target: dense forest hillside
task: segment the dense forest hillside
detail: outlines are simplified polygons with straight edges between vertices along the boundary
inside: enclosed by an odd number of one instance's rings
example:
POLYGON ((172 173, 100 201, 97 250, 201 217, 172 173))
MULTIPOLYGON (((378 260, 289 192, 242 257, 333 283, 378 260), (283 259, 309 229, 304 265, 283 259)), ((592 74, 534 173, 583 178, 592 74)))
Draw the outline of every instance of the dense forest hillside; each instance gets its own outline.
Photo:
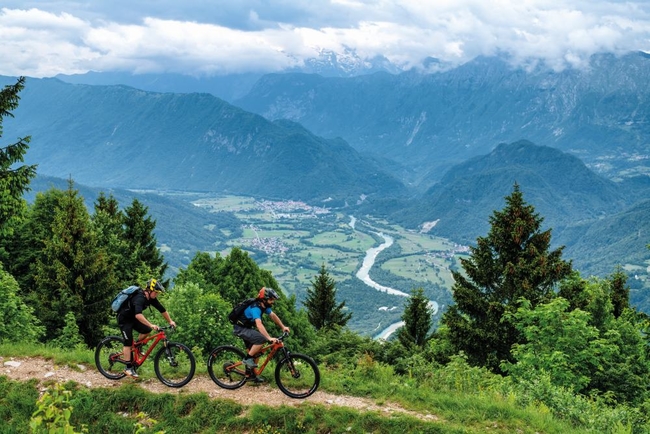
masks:
MULTIPOLYGON (((353 203, 363 195, 401 195, 406 190, 399 180, 378 168, 374 162, 363 158, 341 139, 327 140, 314 135, 295 123, 285 121, 269 122, 260 116, 243 111, 209 94, 166 94, 145 92, 123 86, 95 86, 67 84, 55 79, 28 79, 15 117, 5 124, 4 133, 10 137, 32 136, 30 151, 26 158, 27 163, 38 162, 40 174, 65 178, 71 175, 76 181, 90 186, 227 192, 278 198, 348 201, 353 203)), ((4 76, 0 83, 10 83, 12 79, 4 76)))

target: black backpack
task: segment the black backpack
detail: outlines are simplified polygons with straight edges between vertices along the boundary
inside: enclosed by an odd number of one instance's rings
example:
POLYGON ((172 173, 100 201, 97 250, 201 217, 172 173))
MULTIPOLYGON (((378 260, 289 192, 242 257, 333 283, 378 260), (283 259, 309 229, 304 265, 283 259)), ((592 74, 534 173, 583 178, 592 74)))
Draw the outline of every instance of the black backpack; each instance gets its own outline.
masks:
POLYGON ((244 310, 258 300, 255 298, 249 298, 237 304, 228 315, 229 321, 233 324, 246 325, 244 324, 248 321, 242 320, 244 310))

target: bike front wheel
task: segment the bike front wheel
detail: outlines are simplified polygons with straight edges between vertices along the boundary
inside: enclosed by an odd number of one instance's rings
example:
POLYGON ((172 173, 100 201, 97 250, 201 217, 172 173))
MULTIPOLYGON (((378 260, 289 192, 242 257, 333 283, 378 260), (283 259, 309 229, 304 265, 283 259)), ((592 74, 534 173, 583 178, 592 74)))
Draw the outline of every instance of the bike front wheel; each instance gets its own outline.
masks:
POLYGON ((194 355, 186 345, 180 343, 168 342, 166 346, 160 349, 156 354, 154 358, 154 368, 157 378, 165 385, 171 387, 181 387, 187 384, 192 379, 195 372, 196 364, 194 355))
POLYGON ((314 360, 308 356, 296 353, 290 353, 276 365, 275 376, 276 384, 283 393, 292 398, 305 398, 311 395, 317 390, 320 380, 320 372, 314 360))
POLYGON ((241 361, 245 356, 244 352, 238 348, 233 346, 221 346, 211 350, 207 363, 207 370, 212 380, 219 386, 226 389, 236 389, 244 385, 246 381, 246 369, 241 361))
POLYGON ((125 367, 125 363, 122 358, 123 350, 123 339, 118 336, 108 336, 100 341, 95 350, 95 363, 97 368, 102 375, 109 379, 115 380, 123 378, 125 374, 123 371, 125 367))

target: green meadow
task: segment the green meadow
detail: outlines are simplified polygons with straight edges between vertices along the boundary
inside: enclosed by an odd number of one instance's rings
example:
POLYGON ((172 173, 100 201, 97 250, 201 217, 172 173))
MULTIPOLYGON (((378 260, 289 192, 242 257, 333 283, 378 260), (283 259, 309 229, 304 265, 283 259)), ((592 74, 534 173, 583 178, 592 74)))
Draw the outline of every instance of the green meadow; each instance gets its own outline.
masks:
POLYGON ((380 294, 355 277, 369 248, 378 247, 383 241, 379 233, 393 237, 394 243, 378 255, 369 276, 379 284, 407 293, 418 287, 423 287, 432 298, 438 299, 442 293, 447 298, 453 281, 450 270, 459 268, 458 259, 467 250, 445 239, 405 229, 385 221, 366 216, 355 216, 355 225, 350 225, 354 217, 339 211, 335 212, 292 201, 274 202, 236 196, 200 198, 192 203, 214 212, 227 211, 235 214, 242 222, 241 236, 227 238, 226 247, 218 250, 220 254, 226 255, 232 247, 237 246, 248 252, 261 267, 271 271, 285 293, 302 299, 323 264, 335 280, 341 297, 350 306, 353 301, 346 301, 345 297, 355 300, 351 327, 362 333, 375 329, 378 323, 386 324, 399 318, 400 312, 393 311, 389 318, 384 310, 376 312, 378 305, 363 302, 371 295, 374 300, 381 299, 384 307, 396 306, 401 312, 404 302, 404 297, 380 294))

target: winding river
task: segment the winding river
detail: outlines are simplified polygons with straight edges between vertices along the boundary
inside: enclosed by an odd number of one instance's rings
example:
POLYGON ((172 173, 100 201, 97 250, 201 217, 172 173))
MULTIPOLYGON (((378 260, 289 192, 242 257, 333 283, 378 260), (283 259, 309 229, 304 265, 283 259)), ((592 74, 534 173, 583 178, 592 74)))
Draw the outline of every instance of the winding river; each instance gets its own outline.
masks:
MULTIPOLYGON (((391 236, 380 233, 376 233, 384 239, 384 243, 376 247, 371 248, 366 251, 366 255, 364 259, 361 267, 356 274, 356 277, 363 281, 366 285, 376 290, 388 293, 388 294, 409 297, 409 294, 399 290, 381 285, 371 279, 369 273, 379 253, 393 244, 394 240, 391 236)), ((404 325, 404 321, 400 321, 392 324, 373 337, 376 339, 381 339, 385 340, 400 327, 404 325)), ((438 304, 434 301, 430 301, 430 306, 435 314, 438 310, 438 304)), ((350 225, 353 229, 356 222, 355 218, 351 217, 350 225)))

